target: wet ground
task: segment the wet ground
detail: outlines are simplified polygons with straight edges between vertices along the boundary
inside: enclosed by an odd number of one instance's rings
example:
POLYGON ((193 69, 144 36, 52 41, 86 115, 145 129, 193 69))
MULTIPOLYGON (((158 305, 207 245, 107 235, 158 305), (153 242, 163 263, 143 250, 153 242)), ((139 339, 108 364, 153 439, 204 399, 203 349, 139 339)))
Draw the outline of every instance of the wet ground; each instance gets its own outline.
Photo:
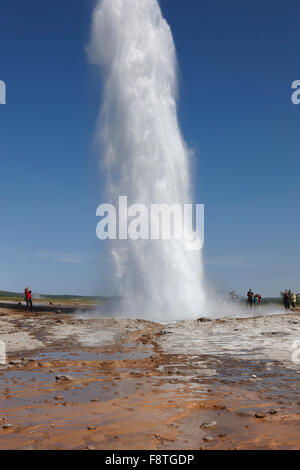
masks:
POLYGON ((0 339, 7 344, 7 364, 0 367, 0 449, 260 449, 300 449, 300 365, 297 354, 297 341, 300 337, 300 315, 296 312, 287 314, 253 318, 189 321, 166 325, 139 320, 96 319, 44 312, 33 314, 2 308, 0 312, 0 339))

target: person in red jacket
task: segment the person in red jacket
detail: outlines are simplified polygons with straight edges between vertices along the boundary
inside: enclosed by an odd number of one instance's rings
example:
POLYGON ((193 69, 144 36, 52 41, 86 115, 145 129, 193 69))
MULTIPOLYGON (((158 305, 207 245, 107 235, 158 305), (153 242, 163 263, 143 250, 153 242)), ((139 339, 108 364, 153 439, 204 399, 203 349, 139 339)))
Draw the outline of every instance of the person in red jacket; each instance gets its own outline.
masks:
POLYGON ((30 309, 31 313, 33 311, 32 298, 32 292, 29 288, 28 285, 25 289, 25 294, 26 308, 28 312, 30 309))

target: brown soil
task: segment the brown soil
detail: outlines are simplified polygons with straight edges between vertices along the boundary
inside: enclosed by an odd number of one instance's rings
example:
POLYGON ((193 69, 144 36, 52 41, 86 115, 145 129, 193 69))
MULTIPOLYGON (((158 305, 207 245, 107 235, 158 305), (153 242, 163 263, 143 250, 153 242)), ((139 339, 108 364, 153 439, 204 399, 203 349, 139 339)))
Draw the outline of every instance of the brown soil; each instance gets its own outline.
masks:
POLYGON ((299 375, 297 371, 287 369, 277 361, 271 371, 263 361, 255 362, 250 358, 236 358, 229 356, 198 355, 195 364, 195 356, 180 354, 165 354, 159 343, 165 328, 160 324, 136 320, 77 320, 73 316, 38 313, 34 315, 2 309, 0 313, 0 339, 15 338, 8 348, 8 364, 0 369, 0 449, 85 449, 91 446, 98 449, 300 449, 300 412, 299 375), (107 345, 86 345, 81 338, 98 329, 113 333, 107 345), (58 375, 69 375, 73 380, 56 380, 58 375), (203 422, 215 422, 211 429, 203 429, 203 422), (252 378, 255 373, 261 380, 252 378))

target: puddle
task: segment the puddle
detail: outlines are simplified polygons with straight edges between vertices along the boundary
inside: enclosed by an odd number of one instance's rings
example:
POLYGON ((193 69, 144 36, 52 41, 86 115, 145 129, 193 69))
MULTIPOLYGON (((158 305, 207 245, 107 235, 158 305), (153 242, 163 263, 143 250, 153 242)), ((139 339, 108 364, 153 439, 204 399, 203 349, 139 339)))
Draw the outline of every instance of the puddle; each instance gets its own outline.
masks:
POLYGON ((133 348, 133 343, 130 350, 131 344, 128 344, 128 349, 122 351, 112 352, 78 351, 78 349, 73 351, 60 351, 62 350, 55 351, 43 352, 35 354, 31 357, 39 361, 63 360, 82 361, 93 361, 116 360, 139 359, 144 359, 149 357, 153 352, 153 347, 150 345, 146 345, 141 349, 133 348))

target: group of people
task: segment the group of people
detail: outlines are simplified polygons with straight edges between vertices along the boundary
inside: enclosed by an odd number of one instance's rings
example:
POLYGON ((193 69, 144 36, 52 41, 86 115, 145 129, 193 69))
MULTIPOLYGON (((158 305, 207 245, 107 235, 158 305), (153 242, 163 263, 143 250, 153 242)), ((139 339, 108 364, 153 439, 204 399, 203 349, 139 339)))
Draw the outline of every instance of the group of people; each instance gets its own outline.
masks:
MULTIPOLYGON (((296 294, 291 292, 292 291, 286 289, 283 295, 283 302, 286 309, 291 309, 289 307, 296 308, 297 298, 296 294)), ((254 294, 252 289, 250 287, 247 296, 247 303, 249 307, 259 307, 262 301, 262 296, 259 294, 254 294)), ((27 311, 33 312, 32 297, 32 292, 28 286, 27 286, 24 293, 25 295, 26 307, 27 311)), ((236 303, 240 301, 237 295, 235 289, 231 293, 231 297, 232 301, 236 303)))
MULTIPOLYGON (((286 292, 282 293, 283 298, 283 302, 286 309, 295 308, 296 308, 297 300, 297 295, 289 290, 284 290, 286 292)), ((259 294, 254 294, 252 289, 250 288, 247 294, 247 305, 252 308, 253 307, 259 307, 262 301, 262 296, 259 294)), ((235 290, 233 290, 230 295, 233 302, 237 303, 239 300, 235 290)))
MULTIPOLYGON (((253 307, 253 306, 258 308, 262 301, 262 296, 259 294, 254 294, 252 289, 249 289, 248 293, 247 294, 247 302, 248 306, 253 307)), ((234 289, 231 293, 231 298, 234 303, 240 302, 239 301, 239 299, 237 295, 235 290, 234 289)))
POLYGON ((255 307, 259 307, 259 304, 260 306, 262 300, 262 296, 259 294, 254 294, 251 288, 249 288, 249 290, 247 294, 247 300, 248 306, 252 308, 253 306, 255 307))
POLYGON ((297 297, 296 294, 291 292, 291 290, 288 290, 286 289, 283 295, 283 299, 284 305, 286 309, 290 309, 290 307, 295 308, 296 308, 297 297))

